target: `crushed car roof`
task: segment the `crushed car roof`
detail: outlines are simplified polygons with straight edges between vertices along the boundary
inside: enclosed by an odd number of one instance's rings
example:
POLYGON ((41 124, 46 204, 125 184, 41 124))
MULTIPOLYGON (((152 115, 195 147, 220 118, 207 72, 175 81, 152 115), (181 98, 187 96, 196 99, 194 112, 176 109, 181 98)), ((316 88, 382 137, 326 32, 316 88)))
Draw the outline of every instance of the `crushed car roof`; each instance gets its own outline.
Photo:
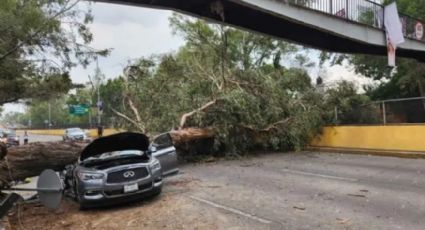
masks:
POLYGON ((144 151, 148 150, 149 144, 149 138, 145 135, 141 133, 127 132, 115 134, 96 139, 84 148, 80 155, 80 160, 82 161, 90 157, 98 155, 107 152, 117 151, 124 150, 137 150, 144 151))

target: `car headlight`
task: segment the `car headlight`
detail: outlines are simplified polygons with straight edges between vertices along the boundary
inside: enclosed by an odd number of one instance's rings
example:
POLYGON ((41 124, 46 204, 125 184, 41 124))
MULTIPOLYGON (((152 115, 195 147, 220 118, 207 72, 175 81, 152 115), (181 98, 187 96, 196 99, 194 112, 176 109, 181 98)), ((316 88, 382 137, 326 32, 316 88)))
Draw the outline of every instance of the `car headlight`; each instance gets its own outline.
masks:
POLYGON ((99 180, 103 179, 104 175, 100 173, 81 172, 79 172, 78 175, 79 178, 84 181, 97 180, 99 180))
POLYGON ((154 160, 153 160, 150 166, 151 171, 156 171, 161 169, 161 167, 160 162, 156 159, 154 160))

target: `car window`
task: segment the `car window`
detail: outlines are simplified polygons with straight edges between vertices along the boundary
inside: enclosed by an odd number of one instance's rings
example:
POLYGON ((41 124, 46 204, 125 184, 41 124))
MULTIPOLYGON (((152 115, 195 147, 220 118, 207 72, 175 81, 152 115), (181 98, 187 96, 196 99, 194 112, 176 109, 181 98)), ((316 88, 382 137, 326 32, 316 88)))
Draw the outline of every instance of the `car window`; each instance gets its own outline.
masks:
POLYGON ((69 129, 65 132, 69 133, 71 133, 84 132, 79 128, 71 128, 73 129, 69 129))
POLYGON ((169 133, 165 133, 160 135, 156 137, 155 136, 153 143, 156 148, 159 149, 167 148, 168 147, 173 146, 172 138, 171 137, 169 133))

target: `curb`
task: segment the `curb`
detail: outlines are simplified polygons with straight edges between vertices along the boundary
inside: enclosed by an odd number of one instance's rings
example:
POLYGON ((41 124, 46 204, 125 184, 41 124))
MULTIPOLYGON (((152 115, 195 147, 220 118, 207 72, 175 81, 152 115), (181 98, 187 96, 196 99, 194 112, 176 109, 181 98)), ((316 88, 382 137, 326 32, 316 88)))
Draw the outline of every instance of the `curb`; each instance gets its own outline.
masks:
POLYGON ((402 151, 393 150, 389 150, 367 149, 359 149, 347 148, 329 147, 325 147, 309 146, 304 150, 323 152, 347 154, 371 155, 375 156, 396 157, 400 158, 421 159, 425 159, 425 152, 402 151))

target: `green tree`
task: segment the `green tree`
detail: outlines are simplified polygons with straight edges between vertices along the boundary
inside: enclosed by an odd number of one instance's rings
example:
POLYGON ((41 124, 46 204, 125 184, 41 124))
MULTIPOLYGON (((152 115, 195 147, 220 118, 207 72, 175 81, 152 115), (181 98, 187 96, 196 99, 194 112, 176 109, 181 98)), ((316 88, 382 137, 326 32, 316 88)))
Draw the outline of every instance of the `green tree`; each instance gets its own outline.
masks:
POLYGON ((185 39, 186 43, 177 53, 143 58, 130 64, 120 78, 107 83, 109 92, 116 87, 123 90, 114 93, 115 101, 110 100, 108 108, 129 128, 153 134, 178 128, 193 127, 207 128, 212 126, 217 132, 215 149, 237 152, 252 148, 291 149, 303 147, 322 124, 322 95, 317 93, 305 68, 310 62, 296 46, 270 38, 219 25, 208 24, 201 20, 196 20, 178 15, 174 15, 169 21, 175 32, 185 39), (298 55, 299 68, 285 68, 283 59, 298 55))
POLYGON ((28 117, 26 113, 16 112, 9 112, 5 114, 1 117, 2 124, 10 126, 15 126, 26 125, 28 122, 28 117))
POLYGON ((327 123, 346 124, 373 124, 377 123, 381 121, 380 110, 379 105, 373 103, 367 95, 358 93, 358 88, 351 82, 346 81, 342 81, 337 83, 336 87, 331 88, 326 91, 325 102, 325 111, 327 111, 324 118, 327 123))
POLYGON ((3 0, 0 7, 0 105, 6 103, 28 98, 38 98, 45 99, 54 97, 67 92, 73 85, 69 76, 69 70, 77 64, 85 66, 99 55, 106 55, 109 50, 94 50, 89 45, 92 40, 92 36, 87 25, 92 21, 90 10, 86 11, 82 10, 77 7, 78 0, 63 0, 59 1, 43 0, 3 0))

